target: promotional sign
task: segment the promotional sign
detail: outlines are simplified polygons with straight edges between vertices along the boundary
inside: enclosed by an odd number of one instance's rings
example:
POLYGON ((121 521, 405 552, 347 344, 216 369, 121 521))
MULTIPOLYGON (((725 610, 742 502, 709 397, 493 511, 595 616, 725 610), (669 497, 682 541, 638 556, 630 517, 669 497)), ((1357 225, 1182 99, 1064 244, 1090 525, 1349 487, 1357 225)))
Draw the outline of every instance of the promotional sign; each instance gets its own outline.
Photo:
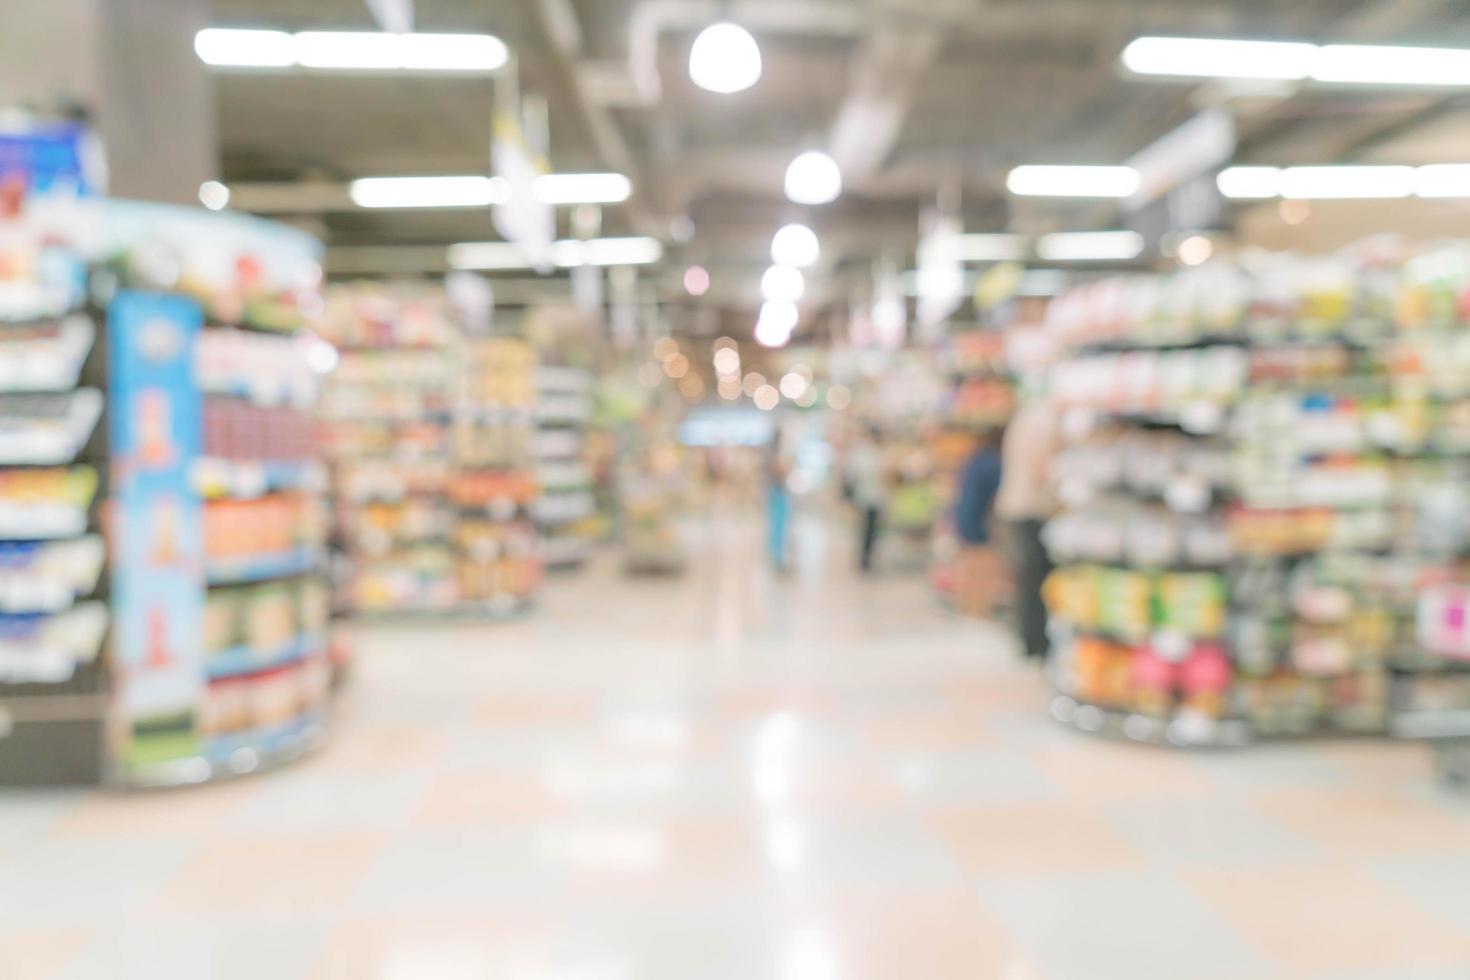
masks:
POLYGON ((960 247, 962 224, 957 215, 936 209, 927 209, 921 219, 921 235, 917 251, 917 274, 918 296, 916 315, 918 339, 930 343, 942 336, 944 323, 962 304, 965 292, 965 279, 960 247))
POLYGON ((496 114, 491 149, 491 161, 494 174, 506 181, 510 189, 509 200, 492 206, 492 221, 497 231, 508 241, 520 247, 528 263, 539 269, 549 270, 551 266, 550 252, 555 233, 555 214, 551 205, 538 201, 534 193, 535 178, 550 171, 546 161, 528 146, 522 127, 513 113, 501 111, 496 114))
POLYGON ((113 569, 113 663, 119 682, 119 708, 131 733, 121 756, 128 767, 198 755, 194 711, 206 680, 202 660, 204 581, 202 503, 190 484, 190 474, 201 445, 202 397, 193 376, 194 347, 203 322, 201 308, 186 297, 123 291, 111 303, 108 314, 111 468, 110 535, 113 569))
POLYGON ((12 129, 0 129, 0 215, 12 215, 19 212, 23 199, 32 196, 86 197, 105 192, 106 174, 100 145, 87 127, 74 123, 39 123, 12 129))

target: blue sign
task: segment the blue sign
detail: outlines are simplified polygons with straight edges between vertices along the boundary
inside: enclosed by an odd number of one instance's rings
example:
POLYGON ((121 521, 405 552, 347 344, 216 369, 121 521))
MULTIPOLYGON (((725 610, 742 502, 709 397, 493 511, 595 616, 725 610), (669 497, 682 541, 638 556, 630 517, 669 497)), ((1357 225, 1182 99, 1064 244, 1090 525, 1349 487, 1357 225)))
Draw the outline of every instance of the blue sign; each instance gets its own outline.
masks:
POLYGON ((111 465, 112 596, 114 616, 113 663, 120 682, 120 707, 132 725, 134 740, 125 756, 132 760, 157 753, 142 746, 151 734, 182 754, 193 754, 194 712, 206 683, 202 646, 205 591, 202 502, 191 486, 191 470, 201 450, 202 397, 194 375, 194 349, 203 318, 199 305, 186 297, 125 291, 119 293, 108 310, 111 465))

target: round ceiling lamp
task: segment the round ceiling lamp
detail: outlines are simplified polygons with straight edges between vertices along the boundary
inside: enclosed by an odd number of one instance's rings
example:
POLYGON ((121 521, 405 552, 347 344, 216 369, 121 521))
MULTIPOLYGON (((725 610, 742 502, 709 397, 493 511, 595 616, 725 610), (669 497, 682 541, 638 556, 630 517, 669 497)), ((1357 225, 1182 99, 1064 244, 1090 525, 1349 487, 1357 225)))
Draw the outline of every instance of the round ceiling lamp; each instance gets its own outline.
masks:
POLYGON ((763 298, 767 300, 782 301, 794 303, 802 298, 805 286, 805 280, 800 270, 790 265, 777 264, 768 268, 762 277, 760 287, 763 298))
POLYGON ((830 203, 840 195, 842 188, 842 175, 836 162, 828 155, 820 151, 808 151, 797 156, 788 167, 785 175, 784 186, 786 197, 795 204, 816 205, 830 203))
POLYGON ((816 234, 807 226, 795 222, 781 227, 772 239, 771 256, 774 263, 800 268, 808 267, 816 262, 820 254, 820 245, 816 234))
POLYGON ((701 88, 715 93, 730 94, 750 88, 761 78, 762 62, 759 47, 752 35, 741 26, 723 21, 707 27, 696 38, 690 52, 689 69, 691 80, 701 88))

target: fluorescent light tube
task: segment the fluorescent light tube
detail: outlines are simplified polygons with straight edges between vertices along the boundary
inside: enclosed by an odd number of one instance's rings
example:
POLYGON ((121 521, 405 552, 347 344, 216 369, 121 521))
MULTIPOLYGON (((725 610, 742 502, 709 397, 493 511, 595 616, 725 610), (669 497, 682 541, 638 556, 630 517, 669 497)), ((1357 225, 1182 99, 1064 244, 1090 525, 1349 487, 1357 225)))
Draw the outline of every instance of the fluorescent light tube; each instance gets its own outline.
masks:
POLYGON ((1310 43, 1150 36, 1138 38, 1126 46, 1121 57, 1123 65, 1136 74, 1194 77, 1294 80, 1306 78, 1312 71, 1318 47, 1310 43))
MULTIPOLYGON (((642 237, 578 240, 561 240, 551 244, 550 255, 552 264, 561 268, 573 268, 586 265, 611 266, 648 264, 660 261, 664 252, 658 239, 642 237)), ((467 242, 451 245, 447 252, 447 261, 453 268, 465 270, 498 270, 531 268, 519 246, 509 242, 467 242)))
POLYGON ((299 32, 293 37, 297 64, 312 68, 384 70, 401 68, 402 58, 398 35, 376 32, 311 32, 299 32))
POLYGON ((451 245, 447 251, 447 261, 452 268, 463 270, 490 270, 525 269, 530 267, 520 247, 510 242, 468 242, 451 245))
POLYGON ((1020 235, 971 233, 960 235, 957 240, 957 251, 961 261, 974 262, 991 262, 1020 260, 1026 256, 1026 242, 1020 235))
POLYGON ((1354 199, 1399 198, 1410 196, 1415 191, 1415 174, 1413 168, 1406 166, 1312 166, 1290 167, 1283 170, 1280 177, 1280 193, 1282 197, 1296 199, 1354 199))
POLYGON ((1415 195, 1425 198, 1470 197, 1470 164, 1439 164, 1418 167, 1415 173, 1415 195))
POLYGON ((1311 74, 1312 78, 1319 81, 1352 84, 1441 86, 1454 87, 1470 85, 1470 50, 1461 49, 1329 44, 1318 51, 1311 74))
POLYGON ((1036 249, 1038 257, 1047 261, 1095 261, 1128 260, 1138 257, 1144 249, 1144 239, 1136 231, 1119 231, 1071 232, 1054 233, 1041 236, 1037 242, 1036 249))
POLYGON ((609 266, 649 264, 659 261, 663 254, 662 244, 656 239, 649 237, 619 237, 584 240, 562 240, 553 244, 551 253, 553 262, 560 267, 570 268, 581 265, 609 266))
POLYGON ((207 65, 229 67, 288 67, 294 64, 296 57, 292 36, 284 31, 212 28, 196 32, 194 47, 199 58, 207 65))
POLYGON ((538 176, 533 183, 533 193, 538 201, 548 204, 594 204, 617 203, 627 200, 631 193, 631 183, 627 177, 618 173, 589 173, 585 174, 549 174, 538 176))
POLYGON ((464 34, 309 31, 292 35, 282 31, 209 28, 196 33, 195 49, 200 59, 209 65, 231 67, 283 68, 299 65, 307 68, 366 71, 465 72, 492 72, 504 66, 510 57, 507 47, 499 38, 486 34, 464 34))
POLYGON ((510 198, 510 187, 503 178, 471 175, 457 176, 395 177, 362 178, 351 182, 349 192, 354 203, 363 208, 408 208, 481 207, 506 203, 510 198))
POLYGON ((486 34, 409 33, 398 36, 402 68, 410 70, 435 71, 469 71, 486 72, 498 70, 507 63, 509 56, 507 46, 500 38, 486 34))
POLYGON ((1133 168, 1124 166, 1081 166, 1025 165, 1012 169, 1007 178, 1007 188, 1011 193, 1024 196, 1127 198, 1137 191, 1140 181, 1139 174, 1133 168))
POLYGON ((1235 199, 1267 199, 1279 196, 1280 188, 1281 168, 1265 166, 1239 166, 1227 168, 1219 173, 1216 180, 1217 188, 1224 197, 1235 199))

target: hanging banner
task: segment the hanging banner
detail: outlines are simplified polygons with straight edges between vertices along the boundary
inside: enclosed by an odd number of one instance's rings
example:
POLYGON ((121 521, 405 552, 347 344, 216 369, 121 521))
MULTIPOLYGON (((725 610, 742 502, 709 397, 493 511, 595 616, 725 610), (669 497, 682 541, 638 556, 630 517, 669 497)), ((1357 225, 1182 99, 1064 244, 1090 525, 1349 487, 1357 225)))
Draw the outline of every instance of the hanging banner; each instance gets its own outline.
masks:
POLYGON ((921 236, 917 251, 917 300, 916 319, 918 340, 931 343, 942 336, 944 322, 960 307, 965 295, 965 278, 960 246, 962 224, 958 216, 935 209, 927 209, 921 221, 921 236))
POLYGON ((113 663, 119 682, 120 708, 129 733, 120 755, 128 768, 197 756, 198 750, 195 708, 201 702, 205 677, 202 658, 204 596, 202 503, 190 484, 190 473, 200 451, 202 400, 193 372, 195 342, 202 325, 201 307, 186 297, 125 291, 118 294, 108 309, 109 369, 109 429, 111 452, 110 542, 112 551, 113 663))
POLYGON ((552 269, 551 248, 555 235, 555 213, 552 206, 538 201, 534 193, 535 179, 549 172, 547 161, 529 147, 521 124, 513 112, 501 111, 494 115, 491 162, 494 175, 506 181, 509 188, 508 200, 492 206, 492 220, 495 228, 506 240, 518 246, 529 264, 543 272, 552 269))

